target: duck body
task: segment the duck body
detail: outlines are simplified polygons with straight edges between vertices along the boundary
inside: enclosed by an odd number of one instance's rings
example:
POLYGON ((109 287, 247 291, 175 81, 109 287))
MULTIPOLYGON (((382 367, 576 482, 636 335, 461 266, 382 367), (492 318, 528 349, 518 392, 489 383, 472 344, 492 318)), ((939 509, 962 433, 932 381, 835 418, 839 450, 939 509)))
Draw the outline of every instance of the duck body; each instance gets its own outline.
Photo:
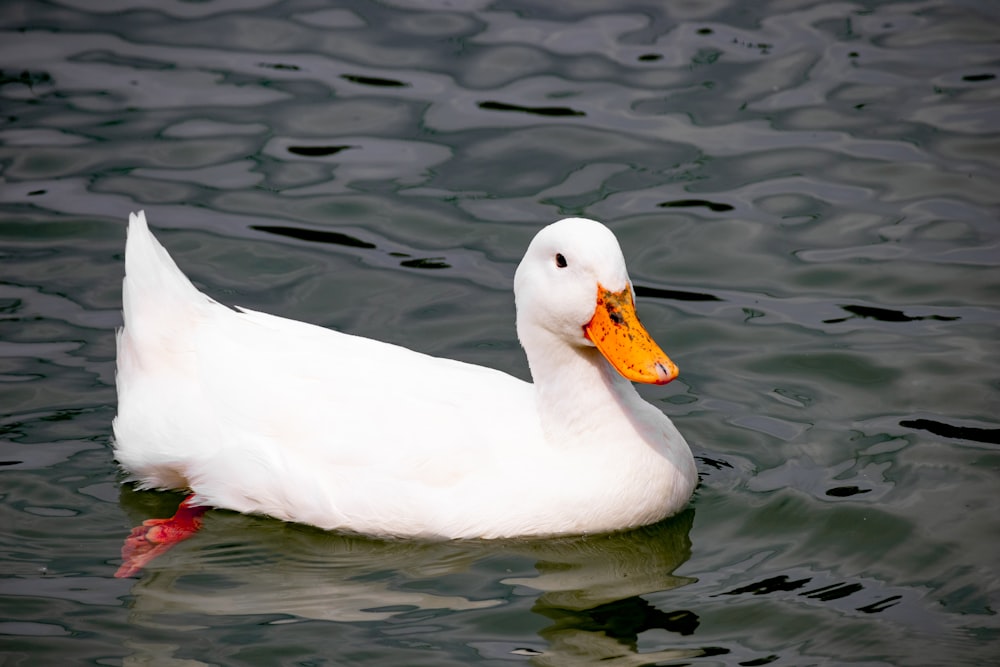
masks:
MULTIPOLYGON (((118 332, 118 414, 114 423, 116 459, 141 488, 189 489, 199 504, 369 535, 430 538, 489 538, 606 532, 654 522, 683 509, 697 481, 693 458, 684 439, 666 416, 639 397, 630 381, 611 365, 583 330, 594 314, 598 286, 632 294, 616 240, 602 224, 581 219, 555 223, 536 236, 515 278, 519 336, 527 352, 534 385, 493 369, 429 356, 405 348, 259 312, 229 308, 198 292, 148 230, 143 213, 130 218, 123 297, 124 327, 118 332), (559 267, 555 254, 573 263, 559 267), (556 290, 553 279, 572 288, 556 290)), ((653 382, 668 382, 668 362, 652 362, 653 382)))

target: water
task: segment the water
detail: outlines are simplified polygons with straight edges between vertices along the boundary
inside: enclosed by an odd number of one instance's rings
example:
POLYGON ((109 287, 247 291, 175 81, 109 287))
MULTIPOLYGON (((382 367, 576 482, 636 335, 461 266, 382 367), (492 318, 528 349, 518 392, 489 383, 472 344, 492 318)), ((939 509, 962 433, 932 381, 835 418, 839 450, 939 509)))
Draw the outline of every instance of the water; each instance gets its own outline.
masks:
POLYGON ((998 387, 1000 113, 1000 14, 990 2, 615 3, 439 2, 108 2, 26 0, 0 7, 0 166, 0 458, 2 470, 0 618, 4 664, 201 665, 429 664, 980 665, 998 658, 998 387), (542 224, 571 214, 601 218, 619 235, 639 294, 642 319, 682 369, 679 381, 640 391, 673 418, 698 455, 702 483, 688 510, 674 520, 629 534, 531 542, 418 544, 332 535, 259 517, 210 512, 201 532, 154 563, 140 579, 113 579, 123 536, 145 517, 170 515, 181 497, 122 488, 108 442, 115 409, 113 331, 118 324, 125 219, 140 208, 195 283, 218 299, 528 376, 514 332, 510 278, 527 241, 542 224))

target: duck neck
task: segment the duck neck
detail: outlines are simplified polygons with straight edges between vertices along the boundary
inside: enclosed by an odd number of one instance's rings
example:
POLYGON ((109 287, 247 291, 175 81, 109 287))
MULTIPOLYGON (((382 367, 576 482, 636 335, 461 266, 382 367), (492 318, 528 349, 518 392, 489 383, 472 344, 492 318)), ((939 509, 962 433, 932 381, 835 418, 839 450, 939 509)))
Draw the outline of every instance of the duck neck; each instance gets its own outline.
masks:
POLYGON ((605 360, 596 347, 570 346, 550 333, 535 339, 526 351, 534 382, 538 411, 542 427, 551 443, 577 443, 602 439, 602 434, 610 430, 620 433, 622 428, 634 427, 629 417, 631 407, 641 400, 631 383, 619 375, 605 360))

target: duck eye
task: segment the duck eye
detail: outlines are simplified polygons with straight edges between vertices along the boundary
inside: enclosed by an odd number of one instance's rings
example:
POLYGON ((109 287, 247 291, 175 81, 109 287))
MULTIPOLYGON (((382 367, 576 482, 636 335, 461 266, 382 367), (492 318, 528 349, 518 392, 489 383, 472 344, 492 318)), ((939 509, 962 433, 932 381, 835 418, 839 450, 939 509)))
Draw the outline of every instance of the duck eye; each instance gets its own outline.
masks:
POLYGON ((567 262, 565 258, 561 253, 557 253, 555 256, 556 267, 560 268, 564 268, 567 266, 567 262))

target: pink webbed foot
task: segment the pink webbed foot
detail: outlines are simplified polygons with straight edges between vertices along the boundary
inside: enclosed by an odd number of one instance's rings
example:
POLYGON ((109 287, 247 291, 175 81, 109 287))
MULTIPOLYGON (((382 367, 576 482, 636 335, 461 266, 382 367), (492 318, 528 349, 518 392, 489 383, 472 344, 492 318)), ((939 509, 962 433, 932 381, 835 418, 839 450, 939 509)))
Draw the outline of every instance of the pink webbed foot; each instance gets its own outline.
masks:
POLYGON ((208 507, 193 505, 193 496, 189 496, 179 506, 173 517, 164 519, 149 519, 133 529, 122 546, 121 555, 123 561, 114 576, 120 578, 135 576, 144 567, 154 559, 167 551, 174 545, 193 536, 201 528, 202 518, 208 507))

